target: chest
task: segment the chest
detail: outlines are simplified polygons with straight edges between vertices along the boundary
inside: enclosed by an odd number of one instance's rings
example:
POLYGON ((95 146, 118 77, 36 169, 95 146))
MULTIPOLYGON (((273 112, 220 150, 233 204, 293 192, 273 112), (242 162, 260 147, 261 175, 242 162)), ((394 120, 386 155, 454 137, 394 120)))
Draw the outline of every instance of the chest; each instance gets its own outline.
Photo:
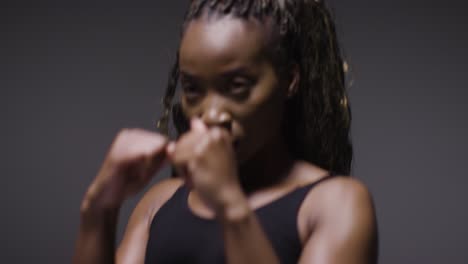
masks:
MULTIPOLYGON (((155 216, 151 225, 146 255, 146 263, 225 263, 223 238, 221 225, 215 220, 209 220, 195 216, 187 206, 187 190, 180 189, 174 195, 159 211, 155 216)), ((254 210, 264 232, 271 243, 277 255, 281 259, 281 263, 296 263, 302 250, 297 227, 297 214, 304 195, 300 192, 296 192, 280 199, 268 205, 254 210)))

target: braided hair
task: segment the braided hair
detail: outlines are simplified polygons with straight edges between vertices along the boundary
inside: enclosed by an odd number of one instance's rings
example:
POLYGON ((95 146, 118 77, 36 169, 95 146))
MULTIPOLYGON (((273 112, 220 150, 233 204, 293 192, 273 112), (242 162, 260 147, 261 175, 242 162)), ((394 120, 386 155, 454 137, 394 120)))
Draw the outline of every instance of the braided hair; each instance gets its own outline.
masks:
MULTIPOLYGON (((263 21, 268 18, 273 20, 278 38, 273 60, 278 72, 283 72, 278 66, 291 69, 292 65, 297 65, 300 76, 296 94, 287 101, 284 129, 286 139, 291 151, 295 158, 305 160, 321 167, 327 170, 346 175, 350 173, 352 157, 352 145, 349 137, 351 120, 351 114, 345 84, 345 75, 346 65, 342 58, 336 34, 334 21, 330 12, 322 0, 192 0, 186 13, 182 29, 182 33, 189 22, 200 17, 204 13, 226 15, 230 14, 242 19, 256 19, 263 21)), ((169 121, 171 112, 174 124, 179 134, 188 130, 188 123, 183 114, 179 103, 173 104, 179 76, 178 53, 175 62, 170 73, 169 80, 163 101, 164 112, 158 123, 158 129, 167 134, 169 121)))

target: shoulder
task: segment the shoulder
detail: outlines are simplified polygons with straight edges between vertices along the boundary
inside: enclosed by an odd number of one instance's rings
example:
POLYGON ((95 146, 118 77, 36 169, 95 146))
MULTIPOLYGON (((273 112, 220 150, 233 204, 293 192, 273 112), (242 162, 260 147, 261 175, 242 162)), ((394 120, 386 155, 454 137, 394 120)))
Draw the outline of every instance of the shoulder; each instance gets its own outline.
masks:
POLYGON ((377 225, 373 200, 370 192, 366 185, 361 181, 355 178, 348 176, 333 176, 319 184, 314 190, 309 193, 307 198, 310 206, 311 201, 315 201, 315 205, 307 213, 307 223, 316 233, 326 233, 329 237, 329 241, 335 241, 339 244, 345 242, 358 244, 365 244, 370 241, 376 241, 377 237, 377 225))
POLYGON ((117 251, 116 256, 117 263, 143 263, 146 249, 146 242, 148 238, 148 231, 153 217, 165 202, 166 203, 179 187, 184 183, 181 179, 169 178, 159 182, 150 188, 136 206, 128 222, 124 236, 117 251))
POLYGON ((376 259, 378 239, 377 224, 372 196, 366 185, 361 181, 355 178, 348 176, 334 176, 322 181, 314 188, 310 190, 304 202, 302 215, 307 227, 305 259, 315 256, 320 256, 332 259, 339 258, 336 256, 350 256, 346 263, 376 263, 370 260, 376 259), (320 248, 326 248, 326 250, 317 250, 320 248), (349 261, 352 259, 356 261, 349 261))
POLYGON ((332 214, 345 213, 344 209, 351 209, 355 207, 364 207, 372 211, 373 207, 372 196, 368 188, 363 182, 356 178, 351 176, 341 175, 327 176, 331 174, 328 171, 307 162, 299 162, 297 173, 295 173, 295 182, 300 186, 312 185, 302 203, 301 211, 306 211, 304 216, 311 217, 314 221, 332 214))
POLYGON ((181 185, 183 185, 183 180, 179 178, 169 178, 162 180, 154 185, 148 190, 140 201, 134 211, 140 210, 142 214, 144 212, 144 217, 149 221, 148 225, 156 213, 172 196, 181 185))
POLYGON ((309 207, 309 204, 314 206, 314 211, 333 211, 332 208, 342 209, 359 205, 363 205, 372 206, 372 196, 367 186, 360 180, 353 176, 341 175, 336 175, 330 176, 330 172, 307 162, 299 162, 299 169, 296 177, 295 178, 299 185, 308 185, 312 184, 313 186, 305 198, 303 205, 309 207))
POLYGON ((308 192, 304 199, 299 212, 299 221, 306 225, 309 234, 319 226, 324 223, 331 223, 342 226, 356 226, 361 223, 365 225, 367 223, 373 226, 375 221, 375 213, 373 199, 369 188, 360 180, 354 177, 342 175, 328 176, 328 172, 312 165, 307 165, 303 171, 303 178, 309 183, 318 182, 308 192))
POLYGON ((349 206, 353 206, 357 204, 370 203, 372 200, 371 194, 368 188, 363 182, 356 178, 349 176, 330 176, 330 178, 325 180, 317 186, 316 191, 317 196, 319 196, 325 205, 333 205, 338 206, 342 208, 349 206))
POLYGON ((179 187, 183 184, 183 180, 176 178, 168 178, 160 181, 152 186, 143 196, 137 204, 132 213, 128 223, 127 229, 136 226, 145 226, 149 227, 153 217, 160 208, 166 203, 179 187))
POLYGON ((332 176, 329 178, 324 180, 309 192, 304 202, 304 206, 308 207, 309 215, 314 217, 309 219, 314 222, 345 221, 357 221, 364 220, 365 217, 369 217, 374 215, 374 207, 371 193, 366 185, 360 180, 350 176, 332 176), (311 213, 312 209, 315 213, 311 213))
POLYGON ((179 178, 166 178, 153 185, 149 190, 145 193, 144 198, 148 198, 152 200, 154 199, 157 201, 166 200, 183 184, 183 180, 179 178))

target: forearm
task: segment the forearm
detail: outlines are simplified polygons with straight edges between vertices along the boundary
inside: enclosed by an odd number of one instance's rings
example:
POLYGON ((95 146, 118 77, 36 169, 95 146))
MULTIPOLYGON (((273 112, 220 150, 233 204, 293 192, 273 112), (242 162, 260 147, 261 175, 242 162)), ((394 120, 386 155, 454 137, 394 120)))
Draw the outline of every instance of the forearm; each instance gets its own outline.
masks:
POLYGON ((257 264, 266 263, 270 264, 279 263, 279 260, 275 253, 273 248, 262 228, 254 212, 249 207, 246 201, 241 200, 230 206, 224 208, 223 213, 217 215, 222 225, 224 237, 226 258, 227 263, 232 264, 246 264, 253 263, 257 264))
POLYGON ((78 237, 76 244, 75 254, 73 260, 73 264, 83 264, 81 263, 92 264, 96 263, 105 264, 115 263, 115 237, 118 214, 118 210, 111 210, 113 211, 102 213, 93 213, 86 211, 82 211, 78 237))

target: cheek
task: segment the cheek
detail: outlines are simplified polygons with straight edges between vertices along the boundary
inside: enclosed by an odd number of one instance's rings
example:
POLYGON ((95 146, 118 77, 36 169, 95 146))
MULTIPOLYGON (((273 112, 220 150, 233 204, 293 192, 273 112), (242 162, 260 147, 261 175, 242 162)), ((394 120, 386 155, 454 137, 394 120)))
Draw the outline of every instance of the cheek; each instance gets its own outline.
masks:
POLYGON ((248 143, 255 144, 255 142, 262 142, 266 140, 270 137, 281 133, 281 127, 284 111, 284 97, 283 93, 275 79, 270 79, 269 81, 256 88, 244 109, 245 110, 242 115, 241 121, 245 131, 248 141, 256 141, 248 143))
POLYGON ((255 108, 246 120, 249 125, 256 134, 262 134, 266 135, 266 133, 275 133, 275 131, 279 130, 283 114, 284 108, 283 103, 279 96, 273 96, 268 100, 256 106, 255 108))
POLYGON ((239 121, 241 138, 240 150, 238 158, 241 163, 253 158, 260 151, 274 139, 281 134, 281 123, 284 107, 278 97, 276 96, 250 107, 251 112, 245 113, 244 117, 238 119, 239 121))
POLYGON ((279 121, 281 118, 284 106, 284 102, 285 94, 279 81, 274 71, 271 67, 268 67, 264 76, 257 86, 252 92, 251 98, 249 99, 249 103, 251 111, 250 116, 257 121, 258 125, 263 124, 273 124, 279 121))

